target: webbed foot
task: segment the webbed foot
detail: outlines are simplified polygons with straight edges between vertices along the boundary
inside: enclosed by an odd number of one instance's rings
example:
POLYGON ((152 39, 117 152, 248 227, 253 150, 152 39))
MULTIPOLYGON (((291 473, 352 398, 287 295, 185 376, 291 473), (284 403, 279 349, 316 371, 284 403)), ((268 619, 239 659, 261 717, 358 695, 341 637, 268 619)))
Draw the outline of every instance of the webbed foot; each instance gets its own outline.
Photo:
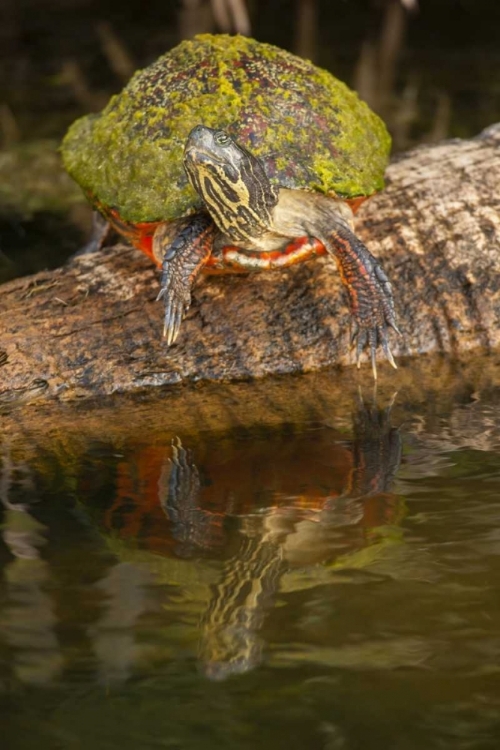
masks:
MULTIPOLYGON (((161 286, 157 300, 163 299, 165 306, 164 328, 163 332, 169 346, 175 341, 178 335, 182 321, 191 303, 191 290, 196 278, 211 254, 216 228, 209 216, 204 214, 196 214, 181 230, 174 239, 163 251, 161 286)), ((154 239, 154 243, 161 243, 163 236, 159 232, 154 239)))
POLYGON ((369 351, 374 379, 377 379, 376 350, 380 346, 390 364, 397 369, 389 344, 388 333, 389 328, 400 334, 397 328, 392 288, 388 278, 378 262, 365 246, 347 226, 339 222, 329 238, 333 247, 328 248, 335 256, 348 295, 355 328, 352 338, 356 345, 356 364, 359 369, 361 352, 367 347, 369 351))

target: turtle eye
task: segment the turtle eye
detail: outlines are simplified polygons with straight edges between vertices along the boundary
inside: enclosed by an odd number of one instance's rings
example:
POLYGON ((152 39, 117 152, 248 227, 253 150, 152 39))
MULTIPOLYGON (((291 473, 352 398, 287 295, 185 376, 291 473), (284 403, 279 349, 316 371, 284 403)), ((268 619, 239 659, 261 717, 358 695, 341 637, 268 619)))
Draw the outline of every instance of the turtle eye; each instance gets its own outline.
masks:
POLYGON ((231 139, 229 135, 224 131, 218 131, 215 135, 214 137, 217 144, 221 146, 227 146, 231 143, 231 139))

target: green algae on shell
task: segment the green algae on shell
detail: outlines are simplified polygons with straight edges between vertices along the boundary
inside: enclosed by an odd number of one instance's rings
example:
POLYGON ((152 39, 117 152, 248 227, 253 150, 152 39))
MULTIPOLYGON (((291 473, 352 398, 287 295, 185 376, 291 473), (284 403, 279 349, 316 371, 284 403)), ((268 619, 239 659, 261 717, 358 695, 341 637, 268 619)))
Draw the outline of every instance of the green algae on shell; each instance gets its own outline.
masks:
POLYGON ((81 118, 71 126, 62 144, 62 157, 67 170, 85 192, 106 206, 117 209, 123 219, 134 223, 174 219, 200 207, 200 200, 188 183, 183 167, 183 148, 190 131, 197 123, 227 130, 237 141, 263 160, 271 182, 290 188, 315 190, 347 197, 369 195, 383 187, 383 176, 390 148, 390 138, 383 123, 355 93, 329 73, 279 48, 241 36, 201 35, 180 44, 143 70, 137 72, 122 92, 113 97, 102 112, 81 118))

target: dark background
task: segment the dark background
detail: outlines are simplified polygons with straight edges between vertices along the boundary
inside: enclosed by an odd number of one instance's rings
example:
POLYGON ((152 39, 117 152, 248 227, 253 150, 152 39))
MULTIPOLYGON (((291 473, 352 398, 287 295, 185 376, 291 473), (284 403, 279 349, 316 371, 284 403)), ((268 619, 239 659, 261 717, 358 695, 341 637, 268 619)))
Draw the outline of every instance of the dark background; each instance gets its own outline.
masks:
POLYGON ((470 137, 500 118, 500 2, 493 0, 0 0, 0 281, 59 264, 83 245, 89 232, 90 212, 78 188, 62 173, 56 148, 72 120, 90 111, 100 111, 112 93, 119 91, 136 68, 145 66, 183 39, 201 31, 242 31, 306 57, 348 82, 384 118, 392 135, 395 154, 418 144, 450 137, 470 137))
MULTIPOLYGON (((417 0, 355 0, 245 0, 251 35, 307 56, 356 88, 387 119, 399 150, 415 142, 448 135, 469 136, 500 117, 500 4, 495 0, 417 0)), ((232 7, 229 0, 0 0, 0 102, 3 106, 1 143, 44 136, 60 137, 71 120, 88 110, 100 109, 111 93, 120 90, 132 69, 145 66, 184 37, 203 30, 235 30, 238 26, 238 15, 217 20, 213 10, 220 6, 232 7)), ((232 3, 245 7, 244 0, 232 3)))

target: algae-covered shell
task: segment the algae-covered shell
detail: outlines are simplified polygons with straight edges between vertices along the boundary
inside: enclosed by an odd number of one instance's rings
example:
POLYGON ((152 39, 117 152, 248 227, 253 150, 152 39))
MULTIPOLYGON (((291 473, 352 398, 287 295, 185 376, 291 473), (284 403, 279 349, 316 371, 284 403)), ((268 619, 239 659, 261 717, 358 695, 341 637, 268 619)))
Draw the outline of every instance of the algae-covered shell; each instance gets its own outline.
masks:
POLYGON ((103 205, 117 210, 122 218, 133 223, 169 220, 191 212, 199 206, 200 200, 188 183, 183 167, 183 148, 190 130, 199 124, 227 130, 238 142, 264 161, 268 175, 274 183, 291 188, 315 190, 347 197, 369 195, 383 187, 383 175, 390 147, 390 138, 382 121, 344 84, 327 72, 283 50, 242 36, 200 35, 192 40, 183 42, 143 70, 137 72, 122 92, 112 98, 101 114, 85 116, 71 126, 62 144, 63 161, 68 171, 84 190, 103 205))

